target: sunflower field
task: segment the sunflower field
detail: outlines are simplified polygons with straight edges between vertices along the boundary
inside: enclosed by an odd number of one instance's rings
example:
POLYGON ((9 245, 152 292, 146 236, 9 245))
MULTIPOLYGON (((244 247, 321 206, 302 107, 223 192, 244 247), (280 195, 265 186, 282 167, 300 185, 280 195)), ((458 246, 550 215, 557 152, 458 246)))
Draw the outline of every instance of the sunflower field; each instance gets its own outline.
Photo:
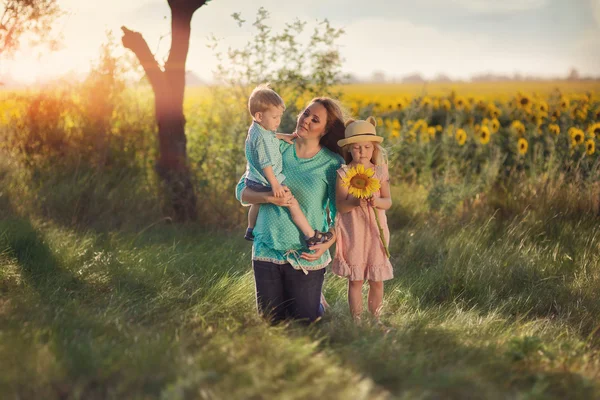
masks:
MULTIPOLYGON (((538 83, 519 86, 514 83, 433 85, 348 85, 335 88, 348 117, 359 118, 376 117, 378 134, 385 137, 393 183, 418 184, 431 189, 431 208, 454 211, 457 205, 491 191, 503 193, 503 204, 513 191, 537 193, 540 186, 570 184, 574 192, 589 193, 589 188, 595 189, 600 177, 600 84, 574 82, 538 83)), ((7 158, 24 167, 32 181, 28 188, 38 190, 31 198, 50 200, 49 211, 77 221, 80 213, 98 215, 124 209, 120 200, 131 193, 116 194, 131 188, 122 182, 135 182, 137 193, 144 193, 142 202, 135 201, 136 207, 157 196, 159 183, 152 172, 157 149, 151 92, 147 89, 129 89, 109 74, 99 75, 81 84, 70 84, 35 91, 1 92, 0 115, 1 149, 7 158), (62 195, 83 199, 96 199, 99 186, 115 193, 96 202, 83 201, 87 210, 75 209, 61 198, 53 199, 55 185, 63 185, 70 193, 62 195), (81 181, 78 186, 70 185, 73 170, 81 181), (97 179, 107 179, 100 186, 97 179)), ((231 194, 245 167, 243 145, 250 120, 246 110, 244 94, 232 88, 189 88, 185 103, 189 160, 202 201, 199 207, 207 223, 217 222, 233 226, 243 222, 244 214, 231 194)), ((290 133, 294 128, 296 115, 311 97, 298 96, 293 99, 285 99, 288 106, 279 130, 290 133)), ((159 207, 148 201, 138 212, 124 212, 128 215, 144 215, 150 210, 160 215, 159 207)), ((583 208, 597 207, 594 203, 583 208)))

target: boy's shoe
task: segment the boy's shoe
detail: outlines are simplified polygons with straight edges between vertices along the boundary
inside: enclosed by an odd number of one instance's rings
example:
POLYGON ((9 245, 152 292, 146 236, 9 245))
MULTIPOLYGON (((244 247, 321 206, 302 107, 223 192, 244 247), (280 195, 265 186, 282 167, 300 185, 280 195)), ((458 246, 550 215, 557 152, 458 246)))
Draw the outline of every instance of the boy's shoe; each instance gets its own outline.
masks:
POLYGON ((249 241, 254 241, 253 229, 251 228, 247 228, 246 232, 244 236, 245 239, 249 241))
POLYGON ((305 239, 306 243, 308 247, 311 247, 317 244, 326 243, 331 240, 333 239, 333 234, 330 232, 321 232, 317 230, 315 230, 315 232, 313 236, 305 239))

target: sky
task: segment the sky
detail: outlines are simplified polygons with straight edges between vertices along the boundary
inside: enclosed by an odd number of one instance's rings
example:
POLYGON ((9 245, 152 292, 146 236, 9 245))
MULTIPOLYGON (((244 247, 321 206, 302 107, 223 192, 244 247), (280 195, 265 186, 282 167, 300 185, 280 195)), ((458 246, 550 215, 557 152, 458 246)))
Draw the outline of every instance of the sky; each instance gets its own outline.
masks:
MULTIPOLYGON (((326 17, 335 28, 344 28, 345 34, 338 40, 344 71, 361 78, 368 78, 376 71, 382 71, 388 78, 397 79, 417 72, 430 79, 441 73, 456 79, 467 79, 473 75, 483 73, 532 75, 549 78, 566 76, 570 68, 577 68, 582 75, 600 76, 600 0, 422 0, 418 2, 411 0, 305 0, 301 2, 285 0, 212 0, 196 12, 192 21, 191 44, 186 67, 205 81, 211 81, 217 61, 213 51, 207 47, 210 35, 219 38, 222 48, 240 47, 250 39, 253 32, 249 23, 239 27, 230 15, 237 11, 250 23, 254 20, 258 8, 262 6, 270 12, 269 22, 275 31, 296 19, 307 22, 310 29, 326 17)), ((165 59, 169 45, 170 15, 167 0, 58 0, 67 15, 56 23, 56 29, 63 35, 62 50, 52 53, 24 48, 15 55, 13 60, 0 60, 0 80, 10 79, 28 83, 61 76, 66 73, 84 74, 99 55, 100 46, 107 41, 106 33, 111 30, 117 39, 121 37, 120 25, 142 33, 159 60, 165 59)))

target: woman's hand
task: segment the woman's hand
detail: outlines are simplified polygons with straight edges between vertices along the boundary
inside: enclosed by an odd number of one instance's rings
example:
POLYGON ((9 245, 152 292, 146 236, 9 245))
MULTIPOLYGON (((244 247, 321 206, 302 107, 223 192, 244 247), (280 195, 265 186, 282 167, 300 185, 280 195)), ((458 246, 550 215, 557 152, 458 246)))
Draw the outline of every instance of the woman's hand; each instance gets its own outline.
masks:
POLYGON ((267 201, 272 204, 283 207, 289 207, 294 203, 295 199, 290 190, 288 187, 283 187, 284 191, 283 195, 282 197, 270 196, 267 197, 267 201))
POLYGON ((303 252, 299 257, 308 261, 316 261, 332 246, 336 239, 335 232, 333 232, 333 238, 329 241, 325 243, 321 243, 310 247, 310 253, 303 252))

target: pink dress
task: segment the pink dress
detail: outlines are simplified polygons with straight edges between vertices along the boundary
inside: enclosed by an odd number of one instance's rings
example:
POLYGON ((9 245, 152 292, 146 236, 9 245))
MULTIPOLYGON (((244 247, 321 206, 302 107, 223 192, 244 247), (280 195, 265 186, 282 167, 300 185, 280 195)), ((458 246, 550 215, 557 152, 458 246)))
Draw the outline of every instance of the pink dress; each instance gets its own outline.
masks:
MULTIPOLYGON (((338 212, 336 216, 335 227, 337 236, 335 257, 332 264, 332 271, 339 276, 346 277, 353 281, 365 280, 376 281, 388 280, 393 278, 393 270, 390 261, 386 256, 382 243, 374 214, 374 209, 378 214, 386 242, 389 246, 389 231, 385 211, 371 207, 357 207, 349 212, 343 214, 338 212)), ((375 166, 375 177, 383 181, 388 181, 387 166, 375 166)), ((343 179, 349 167, 344 165, 336 171, 343 179)), ((381 193, 377 192, 373 197, 379 197, 381 193)))

